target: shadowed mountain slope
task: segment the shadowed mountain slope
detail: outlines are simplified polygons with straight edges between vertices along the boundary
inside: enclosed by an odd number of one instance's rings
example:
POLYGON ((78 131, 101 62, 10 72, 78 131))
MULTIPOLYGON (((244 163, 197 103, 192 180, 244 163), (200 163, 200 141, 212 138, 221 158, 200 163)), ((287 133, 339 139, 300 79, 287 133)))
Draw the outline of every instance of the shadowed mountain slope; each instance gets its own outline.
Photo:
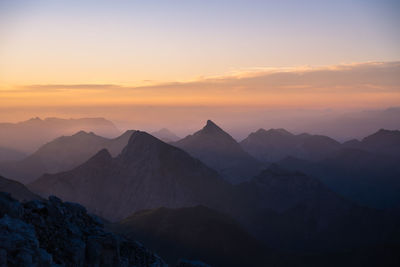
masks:
POLYGON ((261 243, 247 233, 240 225, 227 215, 208 208, 203 206, 175 209, 160 208, 156 209, 140 211, 121 221, 118 228, 118 232, 125 234, 129 237, 137 239, 145 245, 155 251, 168 262, 172 264, 176 262, 180 256, 187 258, 200 260, 208 263, 214 266, 260 266, 267 257, 268 251, 261 243))
POLYGON ((272 166, 250 181, 237 186, 237 195, 235 207, 240 210, 238 218, 246 227, 253 234, 263 240, 271 247, 294 250, 313 250, 346 249, 354 247, 375 244, 390 240, 395 229, 395 220, 390 214, 372 209, 361 207, 333 192, 317 179, 298 172, 287 171, 273 164, 272 166))
POLYGON ((18 182, 0 176, 0 192, 4 192, 8 193, 15 199, 22 201, 38 200, 42 198, 35 194, 30 191, 22 184, 18 182))
POLYGON ((208 120, 206 125, 203 129, 172 144, 181 148, 202 161, 207 165, 216 170, 228 181, 235 184, 248 180, 258 173, 262 169, 263 165, 254 158, 245 152, 235 140, 227 133, 210 120, 208 120))
POLYGON ((378 154, 361 149, 349 148, 343 148, 331 154, 324 159, 317 162, 311 162, 290 157, 278 162, 279 165, 287 169, 301 171, 310 175, 317 177, 333 190, 363 205, 378 208, 392 208, 400 205, 400 168, 398 158, 394 156, 378 154))
POLYGON ((118 220, 132 214, 138 210, 163 206, 171 208, 177 208, 196 205, 200 204, 220 209, 226 207, 231 187, 221 179, 217 173, 178 148, 171 146, 144 132, 137 131, 132 134, 127 145, 119 156, 113 158, 107 150, 103 149, 85 163, 70 171, 51 175, 47 174, 38 179, 29 186, 33 191, 45 196, 52 194, 56 195, 66 200, 78 202, 84 205, 91 211, 110 220, 118 220))

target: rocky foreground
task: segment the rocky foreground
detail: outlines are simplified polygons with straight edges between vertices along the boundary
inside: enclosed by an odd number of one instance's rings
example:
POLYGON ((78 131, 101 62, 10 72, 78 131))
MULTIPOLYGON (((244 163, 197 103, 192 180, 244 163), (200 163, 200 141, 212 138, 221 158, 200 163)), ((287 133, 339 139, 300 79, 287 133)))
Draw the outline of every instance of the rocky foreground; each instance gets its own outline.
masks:
MULTIPOLYGON (((35 200, 23 203, 13 199, 9 194, 0 192, 0 266, 139 266, 166 266, 165 262, 156 255, 137 242, 112 233, 106 232, 100 219, 87 213, 84 207, 76 203, 64 202, 52 195, 48 200, 35 200)), ((181 261, 178 266, 194 266, 188 261, 181 261)))

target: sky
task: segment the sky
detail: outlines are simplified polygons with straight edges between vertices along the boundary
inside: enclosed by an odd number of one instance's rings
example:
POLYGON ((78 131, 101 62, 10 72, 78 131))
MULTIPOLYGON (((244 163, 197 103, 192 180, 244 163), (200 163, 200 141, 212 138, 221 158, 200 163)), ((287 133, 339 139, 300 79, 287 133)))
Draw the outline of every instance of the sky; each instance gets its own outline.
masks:
MULTIPOLYGON (((32 116, 80 116, 88 113, 69 112, 68 108, 79 110, 90 108, 131 106, 180 107, 208 106, 213 107, 257 107, 283 109, 370 109, 400 106, 400 16, 400 1, 378 0, 317 1, 307 0, 257 1, 191 0, 179 1, 79 0, 0 0, 0 105, 2 109, 0 120, 17 120, 32 116)), ((133 115, 101 112, 103 115, 123 121, 131 119, 133 115)), ((161 118, 172 114, 161 112, 161 118)))

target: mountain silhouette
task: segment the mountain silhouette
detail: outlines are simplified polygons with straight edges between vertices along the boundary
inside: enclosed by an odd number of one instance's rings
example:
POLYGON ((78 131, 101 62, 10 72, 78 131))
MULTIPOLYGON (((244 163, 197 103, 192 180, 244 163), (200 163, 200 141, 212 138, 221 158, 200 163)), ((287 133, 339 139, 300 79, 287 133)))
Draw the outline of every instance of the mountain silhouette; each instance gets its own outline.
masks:
POLYGON ((400 130, 389 130, 381 129, 375 133, 364 138, 360 141, 347 142, 344 144, 346 147, 355 148, 371 152, 377 154, 387 155, 399 157, 400 155, 400 130))
POLYGON ((278 162, 279 165, 287 169, 300 171, 319 178, 331 189, 363 205, 376 208, 392 208, 400 205, 400 179, 400 167, 398 163, 398 158, 394 156, 378 154, 360 149, 344 147, 328 156, 324 159, 316 162, 312 162, 291 157, 278 162))
POLYGON ((216 170, 228 181, 235 184, 248 180, 258 173, 262 169, 263 165, 254 158, 244 151, 241 147, 231 136, 210 120, 208 120, 204 128, 199 131, 180 140, 172 144, 183 149, 193 156, 199 159, 212 168, 216 170))
POLYGON ((96 135, 92 132, 88 133, 83 131, 80 131, 71 136, 62 136, 40 147, 36 152, 22 160, 11 162, 0 162, 0 172, 7 176, 24 183, 28 183, 32 181, 45 173, 55 173, 69 170, 85 162, 99 151, 104 148, 108 149, 113 156, 118 155, 128 142, 130 136, 134 131, 131 130, 114 139, 110 139, 96 135))
POLYGON ((240 142, 240 144, 244 149, 246 151, 253 156, 262 161, 269 162, 275 162, 283 159, 288 156, 291 156, 309 160, 318 160, 328 155, 340 147, 340 143, 329 137, 320 135, 311 135, 306 133, 297 135, 295 135, 283 129, 272 129, 268 130, 260 129, 257 131, 250 134, 247 138, 240 142))
POLYGON ((123 150, 121 154, 114 158, 105 148, 83 164, 70 171, 51 175, 47 174, 30 184, 29 188, 43 196, 54 194, 66 200, 78 202, 84 205, 91 211, 110 220, 118 220, 134 213, 135 211, 163 206, 171 208, 177 208, 201 204, 219 209, 227 203, 229 184, 223 181, 215 171, 209 168, 180 149, 167 144, 144 132, 136 131, 131 136, 127 145, 123 150))
MULTIPOLYGON (((202 205, 217 211, 227 214, 239 222, 245 230, 269 247, 287 250, 301 250, 314 251, 320 249, 349 249, 353 246, 369 245, 385 242, 394 234, 393 222, 386 213, 360 206, 334 192, 316 178, 299 172, 289 171, 273 165, 248 181, 235 185, 225 182, 218 173, 180 149, 165 143, 144 132, 136 131, 131 136, 127 145, 119 155, 114 158, 105 148, 86 162, 72 170, 55 174, 46 174, 28 186, 30 190, 44 197, 54 194, 65 200, 83 204, 92 212, 111 221, 118 221, 140 210, 164 207, 172 209, 202 205)), ((220 130, 211 127, 211 131, 220 130)))
POLYGON ((103 118, 87 118, 71 119, 51 118, 41 119, 37 117, 22 122, 14 123, 0 123, 0 147, 5 147, 10 148, 29 154, 35 151, 44 144, 58 137, 65 135, 71 135, 81 130, 89 132, 93 132, 99 135, 107 137, 117 137, 120 133, 113 123, 103 118))

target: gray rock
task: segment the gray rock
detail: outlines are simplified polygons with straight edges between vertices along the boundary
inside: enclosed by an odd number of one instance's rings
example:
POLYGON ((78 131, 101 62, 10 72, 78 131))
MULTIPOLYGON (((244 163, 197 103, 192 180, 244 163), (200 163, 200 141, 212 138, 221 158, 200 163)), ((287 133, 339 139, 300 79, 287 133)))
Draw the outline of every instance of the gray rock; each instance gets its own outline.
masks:
POLYGON ((135 242, 115 234, 106 232, 99 218, 88 214, 83 206, 73 203, 64 203, 58 198, 53 196, 47 201, 33 201, 21 204, 6 194, 0 194, 0 209, 2 217, 0 221, 0 266, 111 266, 167 266, 158 256, 144 248, 135 242))

